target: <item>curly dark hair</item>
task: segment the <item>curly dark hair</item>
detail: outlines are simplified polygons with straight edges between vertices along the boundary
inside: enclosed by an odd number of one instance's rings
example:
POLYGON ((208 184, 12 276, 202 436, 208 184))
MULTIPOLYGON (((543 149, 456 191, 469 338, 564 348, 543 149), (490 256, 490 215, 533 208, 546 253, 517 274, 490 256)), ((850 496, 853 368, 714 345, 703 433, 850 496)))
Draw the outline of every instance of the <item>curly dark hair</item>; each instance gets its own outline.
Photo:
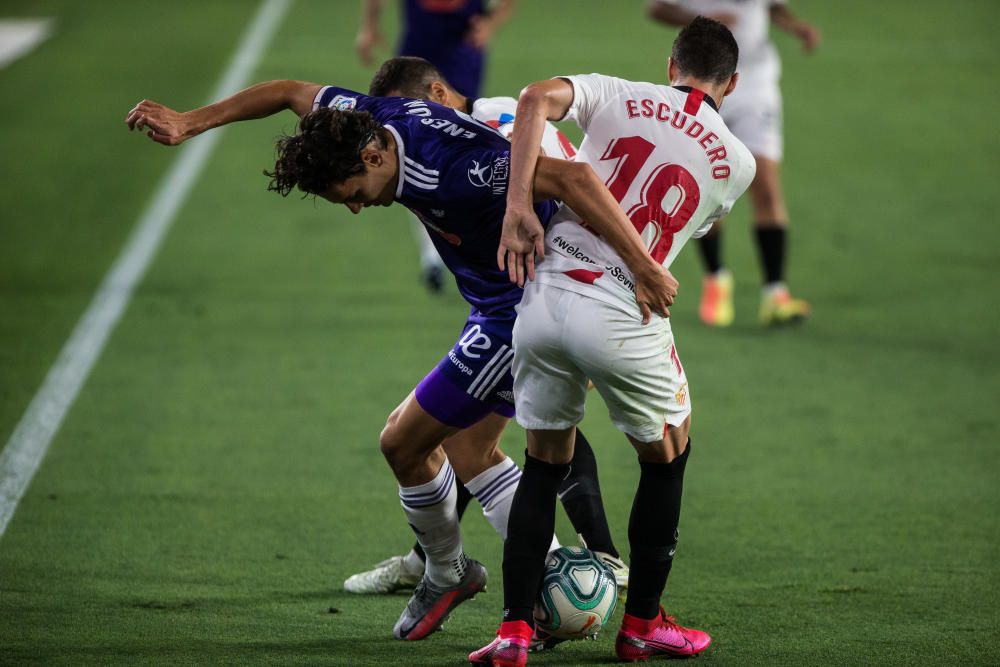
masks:
POLYGON ((297 134, 280 138, 276 143, 277 157, 273 171, 263 171, 271 180, 267 190, 286 196, 297 186, 304 193, 316 195, 325 192, 331 185, 341 183, 353 176, 365 173, 366 167, 361 158, 361 151, 372 139, 378 139, 381 149, 388 145, 384 130, 369 112, 320 108, 301 117, 297 134))
POLYGON ((731 78, 737 67, 739 51, 737 43, 729 29, 721 23, 703 16, 698 16, 678 34, 673 45, 671 57, 681 73, 703 80, 718 83, 726 82, 731 78))

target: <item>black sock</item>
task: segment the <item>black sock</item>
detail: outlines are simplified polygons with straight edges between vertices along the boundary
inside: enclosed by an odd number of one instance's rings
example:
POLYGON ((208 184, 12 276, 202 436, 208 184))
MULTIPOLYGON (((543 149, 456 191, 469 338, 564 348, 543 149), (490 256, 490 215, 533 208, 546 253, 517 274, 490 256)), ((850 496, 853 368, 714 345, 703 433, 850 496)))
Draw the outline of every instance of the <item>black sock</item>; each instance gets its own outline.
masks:
POLYGON ((569 473, 570 464, 550 464, 527 455, 522 475, 512 502, 508 526, 508 535, 504 545, 503 574, 504 602, 504 621, 524 621, 534 628, 533 609, 544 570, 544 560, 554 532, 556 495, 558 488, 569 473))
POLYGON ((716 224, 712 228, 707 234, 699 239, 699 246, 702 258, 708 273, 716 273, 722 268, 721 255, 721 240, 722 230, 720 225, 716 224))
POLYGON ((783 227, 766 227, 756 226, 755 231, 755 237, 761 263, 763 268, 765 284, 780 282, 784 279, 784 270, 787 242, 787 229, 783 227))
POLYGON ((638 618, 651 619, 657 616, 661 597, 671 568, 672 560, 677 544, 677 529, 680 513, 684 471, 691 446, 690 439, 683 454, 670 463, 652 463, 640 462, 641 474, 630 518, 629 528, 630 556, 630 576, 625 612, 638 618))
MULTIPOLYGON (((457 492, 456 507, 458 518, 461 519, 470 501, 473 496, 464 485, 456 479, 457 485, 457 492)), ((424 562, 426 562, 426 554, 418 542, 414 542, 413 551, 417 553, 424 562)))
POLYGON ((590 444, 578 427, 576 434, 574 456, 571 462, 571 472, 559 488, 559 497, 574 528, 583 538, 589 549, 608 553, 616 558, 621 557, 613 543, 602 500, 598 475, 596 459, 590 444))

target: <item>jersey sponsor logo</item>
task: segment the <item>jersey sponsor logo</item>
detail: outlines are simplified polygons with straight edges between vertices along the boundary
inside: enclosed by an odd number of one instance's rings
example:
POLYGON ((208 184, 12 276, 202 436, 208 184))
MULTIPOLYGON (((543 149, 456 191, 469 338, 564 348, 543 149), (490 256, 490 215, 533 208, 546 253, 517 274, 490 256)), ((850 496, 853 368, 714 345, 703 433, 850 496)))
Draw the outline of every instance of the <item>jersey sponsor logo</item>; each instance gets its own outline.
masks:
POLYGON ((505 153, 496 157, 492 164, 482 164, 477 160, 472 160, 467 172, 468 181, 475 187, 480 188, 490 188, 493 195, 501 195, 506 192, 509 169, 509 155, 505 153))
POLYGON ((490 164, 480 165, 479 161, 473 159, 472 164, 467 173, 469 181, 473 186, 478 188, 489 187, 492 185, 493 172, 490 164))
POLYGON ((449 350, 448 355, 449 360, 457 367, 459 371, 468 376, 472 376, 474 372, 473 369, 461 361, 454 350, 449 350))
POLYGON ((329 103, 328 107, 338 110, 347 110, 355 108, 357 102, 357 98, 342 95, 338 95, 329 103))
POLYGON ((472 325, 465 333, 459 341, 458 345, 464 355, 473 359, 478 359, 483 356, 476 351, 484 351, 489 350, 492 346, 491 340, 487 335, 483 334, 480 325, 472 325))
POLYGON ((598 263, 578 247, 567 241, 561 235, 553 238, 552 243, 565 254, 576 259, 592 264, 598 263))
POLYGON ((506 193, 509 173, 509 154, 505 153, 494 159, 492 174, 492 193, 495 195, 501 195, 506 193))

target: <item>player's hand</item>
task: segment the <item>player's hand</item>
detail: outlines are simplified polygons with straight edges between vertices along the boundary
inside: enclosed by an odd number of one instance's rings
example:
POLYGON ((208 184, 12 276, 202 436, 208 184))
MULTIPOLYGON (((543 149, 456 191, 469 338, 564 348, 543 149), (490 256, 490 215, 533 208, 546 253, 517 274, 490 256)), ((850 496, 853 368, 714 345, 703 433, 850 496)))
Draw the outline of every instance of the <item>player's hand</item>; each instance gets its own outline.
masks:
POLYGON ((821 41, 821 33, 818 28, 804 21, 798 21, 792 29, 793 34, 800 40, 804 53, 811 53, 818 47, 821 41))
POLYGON ((523 208, 508 205, 503 222, 501 237, 497 255, 498 268, 508 270, 510 281, 524 287, 525 278, 535 280, 535 258, 544 259, 544 229, 531 205, 523 208))
POLYGON ((642 275, 636 274, 635 293, 642 317, 642 325, 649 324, 653 312, 665 317, 670 317, 669 308, 673 303, 678 292, 679 284, 672 274, 660 264, 656 265, 642 275))
POLYGON ((376 48, 380 48, 384 46, 384 39, 380 31, 376 29, 362 28, 358 34, 355 45, 358 56, 363 65, 368 66, 372 65, 374 61, 374 52, 376 48))
POLYGON ((477 49, 482 50, 488 45, 492 38, 496 28, 495 24, 487 17, 478 15, 473 17, 470 22, 470 26, 465 36, 465 41, 469 44, 477 49))
POLYGON ((187 114, 178 112, 155 102, 147 100, 142 100, 128 114, 125 121, 130 130, 146 130, 146 135, 153 140, 164 145, 176 145, 198 134, 189 121, 187 114))

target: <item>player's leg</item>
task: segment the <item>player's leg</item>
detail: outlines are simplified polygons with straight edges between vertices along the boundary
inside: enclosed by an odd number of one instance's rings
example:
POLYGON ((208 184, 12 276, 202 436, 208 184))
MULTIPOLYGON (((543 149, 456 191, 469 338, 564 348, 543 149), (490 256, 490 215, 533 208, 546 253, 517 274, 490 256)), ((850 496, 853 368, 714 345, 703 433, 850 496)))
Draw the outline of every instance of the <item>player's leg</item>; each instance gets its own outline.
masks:
POLYGON ((598 474, 596 458, 590 443, 578 427, 575 435, 574 450, 570 474, 561 484, 557 494, 574 528, 585 546, 593 551, 614 572, 620 593, 628 587, 629 566, 622 560, 613 541, 604 508, 598 474))
MULTIPOLYGON (((454 496, 432 480, 439 479, 440 483, 451 484, 454 474, 448 462, 435 447, 423 457, 422 464, 432 466, 419 477, 405 477, 400 482, 399 493, 408 522, 414 531, 420 531, 414 547, 405 555, 391 557, 378 563, 370 569, 351 576, 344 583, 344 590, 357 594, 385 594, 416 586, 424 576, 428 558, 421 540, 430 544, 437 557, 432 567, 451 573, 451 562, 461 550, 458 522, 471 496, 461 483, 454 482, 454 496), (419 506, 412 501, 413 489, 434 488, 443 494, 439 502, 419 506), (435 530, 427 530, 425 524, 433 525, 435 530)), ((397 479, 417 469, 416 463, 438 435, 454 432, 456 428, 441 423, 423 411, 412 394, 391 414, 381 438, 383 451, 394 470, 400 469, 397 479)), ((434 579, 441 579, 438 572, 434 579)))
POLYGON ((492 413, 475 425, 449 438, 443 445, 460 478, 466 480, 466 486, 470 492, 480 503, 485 517, 502 539, 506 539, 510 505, 521 474, 519 466, 499 449, 500 439, 509 419, 506 415, 492 413))
POLYGON ((641 473, 630 517, 629 530, 631 580, 621 627, 616 640, 616 653, 620 658, 631 661, 661 656, 687 656, 697 654, 709 646, 712 640, 706 632, 678 625, 663 609, 660 602, 670 571, 677 543, 684 473, 691 447, 688 435, 689 422, 689 418, 677 426, 669 426, 663 438, 651 441, 628 436, 638 455, 641 473))
POLYGON ((629 524, 630 574, 625 616, 616 646, 619 656, 629 660, 644 659, 658 655, 690 655, 702 651, 711 640, 704 632, 679 627, 660 613, 660 601, 675 549, 684 471, 689 449, 690 398, 687 380, 668 320, 658 317, 644 327, 633 314, 590 299, 573 316, 600 323, 571 337, 567 342, 572 358, 588 374, 607 405, 612 422, 626 435, 638 453, 641 471, 629 524), (680 646, 676 649, 654 648, 660 645, 680 646))
POLYGON ((514 312, 488 317, 474 310, 459 339, 434 370, 425 377, 404 404, 392 414, 382 437, 382 450, 400 482, 400 495, 408 520, 427 556, 425 575, 396 625, 394 633, 397 638, 419 639, 439 628, 456 604, 472 597, 485 586, 486 573, 482 565, 466 557, 462 551, 454 497, 455 475, 442 450, 436 450, 432 443, 439 443, 463 429, 469 428, 497 410, 496 387, 507 374, 512 361, 511 334, 514 312), (434 466, 440 455, 440 467, 434 466))
POLYGON ((722 327, 729 326, 734 318, 733 295, 733 280, 731 272, 724 265, 722 259, 723 220, 718 220, 707 234, 697 241, 706 272, 703 280, 701 297, 699 307, 699 317, 706 325, 722 327))
POLYGON ((798 322, 808 316, 809 303, 792 297, 785 281, 785 274, 788 238, 788 217, 780 177, 780 163, 777 159, 756 155, 757 172, 748 192, 753 212, 755 241, 763 273, 763 282, 760 317, 763 324, 778 325, 798 322))
POLYGON ((426 555, 424 575, 394 627, 393 634, 397 639, 420 640, 438 629, 453 609, 485 588, 486 572, 484 566, 464 554, 456 508, 456 480, 454 472, 439 443, 461 427, 445 423, 424 408, 418 397, 436 382, 433 371, 391 415, 380 440, 383 453, 399 481, 399 497, 409 523, 426 555))
POLYGON ((559 340, 577 294, 530 284, 522 299, 514 332, 514 389, 519 423, 528 430, 528 453, 521 478, 513 500, 504 551, 504 618, 496 639, 468 657, 475 664, 524 665, 534 627, 533 606, 544 567, 549 538, 554 528, 556 493, 569 471, 573 453, 575 426, 582 418, 588 378, 561 353, 559 340))

